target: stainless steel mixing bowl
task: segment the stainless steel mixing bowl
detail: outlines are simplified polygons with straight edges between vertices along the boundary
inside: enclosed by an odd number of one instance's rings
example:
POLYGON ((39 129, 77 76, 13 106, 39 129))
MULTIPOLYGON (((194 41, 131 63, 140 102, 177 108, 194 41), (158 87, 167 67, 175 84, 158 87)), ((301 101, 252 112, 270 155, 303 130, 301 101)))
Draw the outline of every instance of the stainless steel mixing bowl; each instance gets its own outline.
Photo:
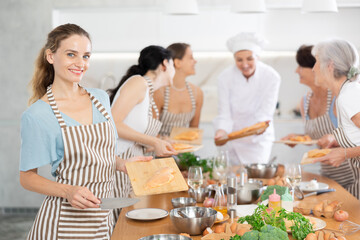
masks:
POLYGON ((257 180, 253 179, 249 179, 248 182, 245 183, 244 186, 238 186, 237 191, 237 204, 248 204, 253 203, 259 198, 263 191, 262 181, 257 180))
POLYGON ((245 166, 248 172, 248 177, 251 178, 265 178, 267 179, 275 177, 275 176, 277 169, 277 164, 250 164, 245 166))
POLYGON ((159 234, 155 235, 152 235, 144 237, 143 237, 137 240, 191 240, 191 238, 185 236, 174 234, 159 234))
POLYGON ((197 203, 203 203, 206 197, 208 197, 209 191, 209 190, 210 189, 201 187, 195 190, 191 188, 189 188, 188 193, 190 197, 195 199, 197 203))
POLYGON ((173 198, 171 201, 172 204, 174 208, 184 207, 191 206, 195 206, 196 204, 196 200, 193 198, 184 197, 181 197, 177 198, 173 198))
POLYGON ((178 230, 179 232, 183 232, 187 233, 191 235, 200 235, 208 227, 212 227, 216 219, 216 213, 218 212, 213 209, 202 207, 186 207, 182 208, 175 208, 170 211, 170 218, 173 224, 178 230))

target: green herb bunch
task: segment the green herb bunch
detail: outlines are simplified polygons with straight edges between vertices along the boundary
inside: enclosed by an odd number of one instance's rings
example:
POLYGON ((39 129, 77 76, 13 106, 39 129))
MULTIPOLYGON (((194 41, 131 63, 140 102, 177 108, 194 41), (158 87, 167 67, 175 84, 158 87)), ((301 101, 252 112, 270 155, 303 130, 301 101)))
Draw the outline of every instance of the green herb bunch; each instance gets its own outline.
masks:
POLYGON ((201 158, 192 153, 183 153, 178 155, 179 161, 178 165, 186 169, 187 169, 191 166, 198 166, 202 167, 203 174, 209 172, 210 174, 210 178, 212 178, 212 166, 211 162, 206 159, 199 159, 201 158))
POLYGON ((291 212, 287 212, 284 208, 277 212, 273 210, 269 211, 265 205, 259 204, 252 215, 248 215, 244 217, 240 217, 238 221, 240 223, 244 223, 245 221, 252 226, 252 230, 260 231, 263 226, 270 225, 281 229, 286 232, 285 219, 293 222, 293 226, 290 227, 293 237, 298 240, 304 240, 309 233, 314 232, 312 225, 309 220, 299 213, 291 212))

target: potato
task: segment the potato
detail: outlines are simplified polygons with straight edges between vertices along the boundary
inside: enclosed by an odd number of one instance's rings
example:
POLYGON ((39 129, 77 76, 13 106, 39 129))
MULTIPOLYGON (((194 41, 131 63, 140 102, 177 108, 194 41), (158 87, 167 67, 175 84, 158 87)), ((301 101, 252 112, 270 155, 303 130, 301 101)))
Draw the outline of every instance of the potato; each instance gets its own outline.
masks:
POLYGON ((305 239, 306 240, 317 240, 316 234, 314 233, 309 233, 305 239))
POLYGON ((220 226, 216 226, 214 230, 215 233, 224 233, 225 231, 225 225, 218 225, 220 226))

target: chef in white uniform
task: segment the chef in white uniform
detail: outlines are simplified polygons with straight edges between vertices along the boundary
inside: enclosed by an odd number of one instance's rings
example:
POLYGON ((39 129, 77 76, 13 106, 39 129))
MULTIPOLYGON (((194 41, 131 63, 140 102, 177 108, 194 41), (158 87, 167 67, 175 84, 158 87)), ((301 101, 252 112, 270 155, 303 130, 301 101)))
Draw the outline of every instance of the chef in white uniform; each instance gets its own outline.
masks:
POLYGON ((232 165, 259 163, 267 163, 271 154, 272 144, 274 137, 273 116, 275 111, 281 79, 278 73, 271 67, 259 61, 259 55, 265 42, 260 36, 254 33, 243 32, 231 38, 227 42, 227 47, 234 55, 235 64, 225 69, 218 77, 218 116, 214 119, 215 135, 215 140, 218 139, 226 138, 228 133, 236 131, 262 121, 270 120, 270 125, 264 133, 234 140, 228 142, 225 147, 229 152, 230 161, 232 165))

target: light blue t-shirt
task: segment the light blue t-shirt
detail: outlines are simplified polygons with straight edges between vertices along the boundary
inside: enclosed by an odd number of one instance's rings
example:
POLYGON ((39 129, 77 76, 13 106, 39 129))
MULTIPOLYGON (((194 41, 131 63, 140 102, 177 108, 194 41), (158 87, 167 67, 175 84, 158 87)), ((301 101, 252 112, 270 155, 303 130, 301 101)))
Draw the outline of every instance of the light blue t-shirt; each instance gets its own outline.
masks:
MULTIPOLYGON (((43 166, 51 163, 52 168, 51 172, 54 177, 56 176, 56 170, 64 157, 64 144, 59 123, 52 110, 50 105, 42 100, 38 100, 33 104, 22 114, 21 123, 21 141, 20 164, 20 171, 25 171, 43 166)), ((113 121, 110 105, 109 97, 105 91, 98 89, 91 89, 85 89, 90 93, 103 105, 113 121)), ((103 122, 107 120, 92 103, 93 120, 93 124, 103 122)), ((61 114, 67 126, 79 126, 81 124, 63 113, 61 114)), ((116 139, 117 137, 117 132, 115 128, 116 139)))

